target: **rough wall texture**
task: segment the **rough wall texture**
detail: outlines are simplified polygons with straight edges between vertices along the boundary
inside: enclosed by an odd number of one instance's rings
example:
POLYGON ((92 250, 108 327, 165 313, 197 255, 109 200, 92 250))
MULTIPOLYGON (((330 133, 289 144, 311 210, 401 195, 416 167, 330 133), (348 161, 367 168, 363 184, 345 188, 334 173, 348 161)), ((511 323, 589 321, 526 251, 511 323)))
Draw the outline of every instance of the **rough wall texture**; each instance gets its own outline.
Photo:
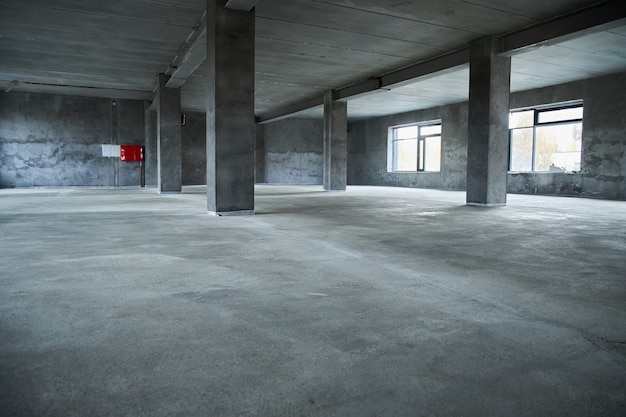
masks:
POLYGON ((265 179, 267 183, 284 184, 322 184, 323 166, 323 137, 324 125, 323 120, 299 118, 291 118, 264 125, 265 151, 265 179))
POLYGON ((509 174, 508 192, 516 193, 560 194, 626 200, 626 94, 626 73, 619 74, 518 93, 511 96, 510 108, 519 108, 582 99, 584 108, 583 123, 582 163, 580 173, 523 173, 509 174))
MULTIPOLYGON (((117 114, 117 133, 119 144, 143 145, 145 140, 144 133, 144 106, 143 101, 129 100, 116 100, 117 114)), ((139 162, 123 162, 116 158, 113 161, 118 164, 119 179, 116 185, 123 186, 140 186, 141 180, 140 166, 139 162)))
POLYGON ((182 177, 183 185, 199 185, 206 184, 206 120, 205 113, 187 112, 185 114, 186 125, 181 126, 182 154, 182 177))
POLYGON ((467 138, 467 117, 468 111, 467 104, 463 103, 406 113, 354 122, 349 125, 348 142, 348 183, 356 185, 371 185, 455 189, 464 189, 466 184, 467 138), (441 172, 429 172, 401 173, 387 172, 387 144, 389 127, 411 123, 430 121, 442 119, 442 161, 441 172))
POLYGON ((584 111, 583 130, 582 195, 606 198, 626 200, 626 72, 619 77, 605 77, 585 84, 583 93, 585 109, 584 111))
POLYGON ((142 144, 144 139, 143 126, 143 102, 139 101, 102 99, 12 92, 0 94, 0 187, 61 186, 116 186, 139 185, 140 177, 139 164, 122 162, 118 159, 102 157, 102 144, 142 144))
POLYGON ((626 94, 626 73, 623 73, 519 93, 511 96, 511 108, 516 108, 582 99, 584 108, 583 123, 583 156, 580 173, 560 174, 556 173, 539 173, 509 174, 509 193, 563 194, 612 199, 626 200, 626 94))
MULTIPOLYGON (((349 134, 348 184, 379 185, 453 189, 464 189, 466 184, 467 150, 467 103, 463 103, 350 123, 349 134), (387 134, 389 126, 425 121, 442 118, 443 124, 442 173, 387 173, 387 134)), ((612 199, 626 200, 626 95, 626 73, 614 75, 510 94, 510 108, 514 109, 582 99, 584 104, 583 133, 583 158, 581 173, 509 173, 507 177, 507 193, 573 195, 612 199)))

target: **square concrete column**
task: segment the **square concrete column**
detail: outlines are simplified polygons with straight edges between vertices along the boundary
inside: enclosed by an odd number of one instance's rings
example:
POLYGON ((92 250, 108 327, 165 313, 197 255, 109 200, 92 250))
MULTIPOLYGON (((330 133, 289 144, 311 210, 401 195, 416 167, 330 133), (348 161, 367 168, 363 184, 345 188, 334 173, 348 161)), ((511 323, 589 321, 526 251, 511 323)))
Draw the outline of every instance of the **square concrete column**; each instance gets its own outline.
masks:
POLYGON ((145 181, 146 187, 158 187, 158 182, 157 139, 157 116, 156 112, 150 109, 151 105, 150 101, 144 101, 144 157, 145 181))
POLYGON ((261 124, 257 124, 256 131, 255 161, 256 162, 255 179, 255 183, 259 184, 266 183, 266 161, 265 138, 265 125, 261 124))
POLYGON ((497 56, 497 42, 495 38, 487 37, 470 42, 470 69, 467 176, 467 191, 466 200, 468 205, 494 206, 506 204, 506 188, 509 153, 509 133, 508 128, 510 81, 510 58, 497 56))
POLYGON ((332 95, 332 91, 326 91, 324 98, 324 153, 323 176, 323 189, 329 191, 333 190, 340 191, 345 191, 347 183, 347 103, 333 100, 332 95))
POLYGON ((207 107, 206 115, 207 141, 207 207, 210 214, 217 215, 245 215, 254 214, 255 156, 254 152, 256 127, 254 110, 255 11, 242 11, 224 8, 225 0, 207 0, 207 107))
POLYGON ((182 174, 181 113, 181 97, 180 88, 169 88, 165 87, 169 77, 164 74, 158 74, 158 80, 157 103, 157 153, 158 189, 160 193, 180 193, 182 190, 182 174))

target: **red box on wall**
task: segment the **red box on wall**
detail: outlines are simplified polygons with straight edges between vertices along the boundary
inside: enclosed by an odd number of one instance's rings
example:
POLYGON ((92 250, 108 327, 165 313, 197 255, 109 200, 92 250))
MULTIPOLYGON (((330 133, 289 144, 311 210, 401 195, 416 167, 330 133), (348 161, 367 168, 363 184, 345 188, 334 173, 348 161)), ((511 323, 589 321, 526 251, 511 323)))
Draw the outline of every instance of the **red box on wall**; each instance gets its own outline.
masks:
POLYGON ((120 160, 125 161, 134 162, 143 160, 143 146, 137 145, 120 145, 120 160))

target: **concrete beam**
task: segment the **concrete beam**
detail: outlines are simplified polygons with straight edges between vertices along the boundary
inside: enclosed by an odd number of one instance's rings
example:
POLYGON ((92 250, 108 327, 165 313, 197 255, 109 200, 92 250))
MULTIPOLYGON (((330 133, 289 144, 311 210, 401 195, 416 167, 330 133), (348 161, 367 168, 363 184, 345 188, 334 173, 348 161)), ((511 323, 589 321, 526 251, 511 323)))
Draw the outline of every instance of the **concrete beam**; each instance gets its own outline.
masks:
POLYGON ((4 66, 0 72, 0 85, 14 81, 25 84, 29 83, 33 83, 33 87, 40 86, 47 86, 58 87, 62 89, 65 87, 74 87, 96 89, 94 88, 127 91, 140 91, 151 92, 155 89, 154 73, 130 72, 110 68, 110 73, 103 73, 106 71, 101 68, 99 72, 86 74, 65 71, 61 72, 52 70, 38 69, 23 69, 4 66), (121 76, 129 82, 126 83, 120 83, 121 76))
POLYGON ((626 9, 622 0, 610 0, 584 8, 568 14, 560 16, 520 30, 500 36, 499 55, 510 56, 544 46, 548 46, 595 32, 607 30, 613 27, 623 25, 626 18, 626 9))
POLYGON ((442 71, 452 69, 468 63, 470 58, 469 47, 467 47, 423 61, 414 64, 388 73, 380 77, 381 79, 381 88, 392 87, 397 87, 421 77, 442 71))
POLYGON ((169 88, 177 88, 183 85, 187 80, 203 62, 206 58, 206 10, 200 19, 176 56, 170 64, 167 73, 171 77, 165 86, 169 88))
POLYGON ((320 106, 324 104, 324 96, 320 95, 301 102, 292 104, 266 113, 256 117, 256 123, 263 123, 281 120, 301 111, 307 110, 314 107, 320 106))
POLYGON ((356 97, 371 93, 381 88, 381 77, 375 77, 364 81, 345 87, 335 90, 333 90, 332 99, 335 100, 344 100, 350 98, 356 98, 356 97))
POLYGON ((226 8, 234 10, 245 11, 251 11, 256 5, 259 1, 260 0, 228 0, 225 6, 226 8))
POLYGON ((6 94, 12 91, 41 93, 48 94, 58 94, 87 97, 107 98, 116 99, 145 100, 152 100, 154 92, 122 89, 106 88, 93 87, 70 85, 53 84, 37 82, 30 82, 14 80, 4 85, 0 80, 0 86, 3 86, 6 94))

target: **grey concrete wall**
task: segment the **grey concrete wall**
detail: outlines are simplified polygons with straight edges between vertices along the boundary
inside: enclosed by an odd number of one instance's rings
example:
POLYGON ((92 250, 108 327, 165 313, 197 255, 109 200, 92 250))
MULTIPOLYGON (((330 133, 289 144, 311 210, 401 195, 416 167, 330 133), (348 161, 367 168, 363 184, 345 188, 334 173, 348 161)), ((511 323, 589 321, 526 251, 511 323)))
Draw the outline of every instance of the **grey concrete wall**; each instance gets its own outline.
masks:
POLYGON ((300 118, 290 118, 264 125, 265 165, 265 179, 267 183, 282 184, 322 184, 323 172, 323 143, 324 125, 323 120, 300 118))
MULTIPOLYGON (((468 119, 466 102, 431 109, 353 122, 349 127, 348 183, 352 184, 454 189, 465 189, 466 182, 468 119), (443 119, 442 154, 442 173, 387 173, 387 130, 391 126, 434 119, 443 119)), ((510 109, 582 99, 584 106, 583 131, 583 158, 581 173, 508 173, 507 178, 507 193, 569 195, 626 200, 626 95, 626 73, 614 75, 510 94, 510 109)))
MULTIPOLYGON (((117 136, 119 144, 140 145, 144 145, 145 138, 144 135, 144 105, 142 101, 132 100, 116 100, 117 114, 117 136)), ((127 162, 119 161, 116 157, 115 161, 119 164, 119 180, 117 185, 122 186, 140 186, 141 182, 140 166, 139 162, 127 162)))
POLYGON ((466 184, 467 138, 467 128, 468 110, 467 103, 463 103, 354 122, 349 124, 348 141, 348 184, 361 185, 372 185, 451 189, 464 189, 466 184), (389 127, 404 124, 428 121, 442 119, 442 161, 441 172, 429 172, 401 173, 387 172, 387 144, 389 127))
POLYGON ((12 92, 0 94, 0 187, 61 186, 94 186, 139 185, 139 163, 122 163, 118 159, 102 157, 101 144, 142 144, 144 139, 143 126, 143 101, 117 100, 116 105, 108 99, 62 96, 12 92))
POLYGON ((182 154, 182 177, 183 185, 201 185, 206 184, 206 118, 205 113, 189 112, 185 112, 186 125, 181 126, 182 154))

